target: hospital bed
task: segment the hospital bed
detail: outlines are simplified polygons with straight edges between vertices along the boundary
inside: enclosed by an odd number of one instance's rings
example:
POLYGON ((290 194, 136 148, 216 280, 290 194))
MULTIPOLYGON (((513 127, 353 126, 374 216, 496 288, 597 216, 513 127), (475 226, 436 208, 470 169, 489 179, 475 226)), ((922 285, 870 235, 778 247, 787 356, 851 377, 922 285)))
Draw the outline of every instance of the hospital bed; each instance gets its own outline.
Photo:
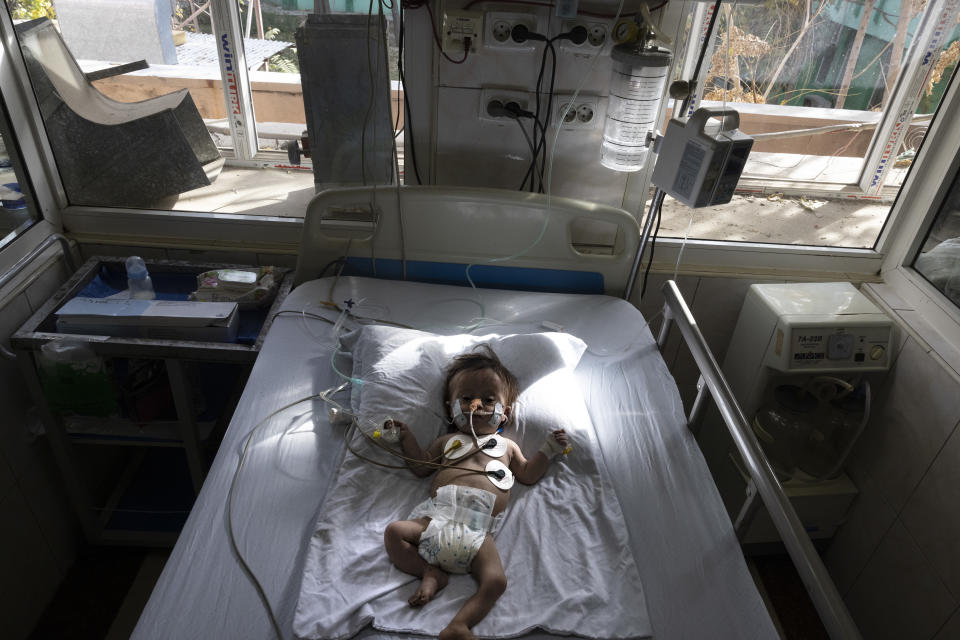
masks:
MULTIPOLYGON (((251 638, 294 637, 294 629, 307 637, 401 638, 433 633, 402 604, 415 584, 409 576, 381 593, 344 592, 364 605, 311 603, 304 569, 316 581, 340 579, 324 573, 363 536, 380 536, 349 520, 331 519, 337 505, 356 504, 355 522, 362 523, 400 481, 387 470, 357 471, 361 463, 347 448, 348 437, 325 399, 350 376, 349 327, 368 332, 368 325, 418 330, 433 336, 559 334, 579 338, 586 347, 570 370, 584 403, 589 430, 574 437, 574 451, 554 466, 541 482, 581 477, 586 464, 595 479, 581 489, 603 488, 600 505, 618 529, 581 541, 552 560, 558 572, 572 571, 600 547, 619 547, 613 555, 635 572, 640 585, 612 595, 608 610, 591 600, 601 616, 632 619, 632 627, 539 624, 497 627, 498 614, 535 618, 534 595, 517 592, 505 558, 510 586, 489 616, 474 630, 481 636, 558 637, 775 638, 778 634, 748 569, 729 518, 690 430, 676 387, 645 320, 633 306, 620 298, 639 242, 636 220, 620 209, 559 198, 495 190, 422 187, 340 188, 315 195, 307 211, 295 286, 273 324, 199 496, 135 630, 132 638, 251 638), (573 244, 573 229, 594 225, 611 239, 607 252, 585 252, 573 244), (319 620, 329 606, 346 607, 346 621, 325 630, 319 620), (323 548, 330 535, 340 535, 340 548, 323 548), (343 487, 350 472, 355 488, 343 487)), ((675 320, 703 373, 696 411, 711 393, 732 430, 754 480, 750 487, 766 504, 832 638, 858 637, 856 629, 763 456, 673 282, 664 288, 667 305, 660 341, 675 320)), ((570 576, 566 585, 616 583, 628 570, 610 566, 570 576)), ((506 513, 537 509, 537 485, 514 497, 506 513)), ((368 565, 397 581, 382 548, 369 552, 368 565)), ((433 602, 458 596, 450 585, 433 602)))

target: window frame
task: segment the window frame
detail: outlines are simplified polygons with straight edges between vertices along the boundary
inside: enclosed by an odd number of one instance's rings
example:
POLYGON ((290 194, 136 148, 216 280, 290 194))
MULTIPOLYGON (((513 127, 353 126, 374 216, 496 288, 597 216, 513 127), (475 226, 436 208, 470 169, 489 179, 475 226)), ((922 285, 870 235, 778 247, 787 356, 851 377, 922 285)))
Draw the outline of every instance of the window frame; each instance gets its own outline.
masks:
MULTIPOLYGON (((16 82, 4 82, 4 98, 18 104, 17 118, 25 127, 17 127, 21 145, 31 157, 25 159, 44 216, 56 227, 61 227, 81 241, 208 249, 241 248, 246 251, 291 253, 298 249, 302 219, 195 212, 122 209, 68 205, 51 153, 8 12, 4 11, 0 24, 3 46, 1 70, 16 82)), ((874 250, 735 242, 660 238, 657 242, 656 268, 672 272, 678 257, 682 256, 681 272, 685 274, 766 275, 781 277, 814 278, 832 277, 858 281, 878 281, 884 254, 894 235, 900 206, 895 203, 874 250)), ((414 91, 420 99, 433 93, 429 72, 413 83, 408 76, 408 85, 417 84, 422 91, 414 91)), ((433 63, 418 67, 408 59, 407 68, 435 69, 436 55, 431 45, 428 52, 419 50, 416 62, 422 62, 425 53, 433 63)), ((408 38, 427 25, 421 23, 423 16, 409 13, 408 38)), ((420 127, 429 136, 431 127, 420 127)), ((690 8, 694 3, 679 3, 690 8)), ((673 12, 683 13, 678 6, 673 12)))
MULTIPOLYGON (((847 185, 845 193, 870 198, 880 197, 886 187, 884 183, 893 164, 890 160, 899 148, 913 118, 916 107, 920 100, 920 92, 937 58, 930 53, 942 51, 944 39, 953 32, 960 0, 932 0, 925 9, 923 17, 906 51, 894 89, 869 142, 858 179, 847 185), (951 27, 943 28, 948 22, 951 27)), ((691 21, 690 33, 700 33, 700 37, 688 37, 683 55, 683 78, 692 75, 693 61, 697 58, 708 19, 717 4, 709 3, 697 3, 691 21)), ((702 96, 709 64, 703 66, 687 111, 687 117, 703 102, 702 96)), ((783 183, 793 184, 806 195, 820 195, 815 184, 799 180, 780 179, 783 183)), ((719 34, 715 32, 705 55, 705 60, 709 60, 715 51, 719 34)), ((763 185, 766 181, 761 178, 746 176, 741 181, 750 184, 763 185)), ((823 195, 836 195, 836 189, 822 191, 823 195)))
POLYGON ((55 226, 60 227, 60 212, 67 202, 43 123, 9 11, 5 7, 0 13, 0 38, 2 45, 0 52, 0 85, 3 89, 3 98, 7 108, 12 130, 16 137, 23 167, 41 217, 55 226))
MULTIPOLYGON (((935 120, 916 159, 914 170, 908 176, 891 216, 895 222, 884 233, 888 248, 882 264, 882 284, 868 286, 868 290, 892 314, 899 318, 904 328, 951 368, 960 380, 960 309, 915 269, 912 264, 951 187, 949 181, 960 171, 960 118, 943 117, 935 120)), ((955 74, 940 106, 944 113, 956 113, 960 106, 960 82, 955 74)))
MULTIPOLYGON (((59 201, 57 197, 63 197, 62 187, 58 193, 59 177, 52 163, 52 157, 33 94, 9 12, 4 8, 0 14, 0 82, 14 140, 8 141, 17 147, 25 180, 32 195, 30 206, 38 207, 39 220, 0 251, 0 273, 5 273, 38 246, 51 234, 62 230, 60 214, 65 200, 59 201)), ((0 292, 0 309, 23 289, 33 276, 25 269, 0 292)), ((59 251, 59 247, 50 247, 46 257, 34 264, 40 264, 53 259, 59 251)))

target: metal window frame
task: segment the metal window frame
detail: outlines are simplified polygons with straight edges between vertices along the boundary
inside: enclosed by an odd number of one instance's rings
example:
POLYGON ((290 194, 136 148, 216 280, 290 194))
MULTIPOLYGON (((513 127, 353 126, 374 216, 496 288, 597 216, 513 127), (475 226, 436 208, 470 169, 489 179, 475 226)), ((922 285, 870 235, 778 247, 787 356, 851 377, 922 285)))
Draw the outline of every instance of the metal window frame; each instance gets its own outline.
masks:
MULTIPOLYGON (((854 194, 846 193, 845 196, 858 195, 871 199, 879 197, 896 154, 908 128, 921 95, 921 90, 932 72, 933 65, 960 12, 960 0, 934 0, 927 7, 922 21, 905 56, 905 60, 890 99, 870 141, 858 179, 849 185, 857 190, 854 194)), ((716 3, 704 2, 694 8, 691 31, 702 35, 698 38, 687 38, 682 78, 687 78, 693 73, 693 65, 703 41, 703 32, 711 11, 716 9, 716 3)), ((697 79, 697 86, 686 115, 690 115, 702 99, 705 68, 697 79)), ((709 60, 716 47, 716 37, 709 45, 705 59, 709 60)), ((808 194, 814 185, 803 183, 808 194)), ((757 182, 763 183, 763 178, 755 178, 757 182)))
POLYGON ((4 6, 0 13, 0 84, 12 128, 31 190, 41 216, 55 227, 61 227, 60 212, 67 203, 66 195, 56 166, 14 27, 8 8, 4 6))
POLYGON ((243 36, 244 32, 237 0, 211 0, 210 4, 213 32, 217 46, 217 51, 221 74, 221 83, 224 95, 226 113, 234 145, 233 151, 236 158, 243 161, 255 159, 258 152, 258 140, 251 85, 246 60, 243 36))

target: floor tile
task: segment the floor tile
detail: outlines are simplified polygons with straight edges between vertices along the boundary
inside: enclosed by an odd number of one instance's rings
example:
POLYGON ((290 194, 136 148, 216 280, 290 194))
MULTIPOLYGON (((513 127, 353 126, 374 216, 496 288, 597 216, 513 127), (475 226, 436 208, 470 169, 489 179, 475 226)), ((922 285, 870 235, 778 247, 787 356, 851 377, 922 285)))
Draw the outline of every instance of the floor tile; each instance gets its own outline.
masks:
POLYGON ((955 640, 960 637, 960 606, 947 622, 938 632, 933 640, 955 640))
POLYGON ((960 512, 957 508, 956 496, 960 487, 960 431, 956 429, 920 483, 916 491, 910 498, 901 515, 904 524, 926 557, 932 561, 940 577, 956 598, 960 599, 960 512))
POLYGON ((875 552, 896 518, 896 513, 883 499, 878 489, 865 483, 858 483, 854 480, 860 492, 825 555, 825 563, 840 593, 846 595, 875 552))
POLYGON ((956 610, 957 603, 936 574, 935 569, 922 554, 904 526, 897 520, 892 527, 846 597, 847 604, 864 638, 875 640, 915 638, 922 639, 931 638, 956 610))
POLYGON ((0 573, 0 617, 4 622, 4 637, 25 638, 36 623, 55 592, 62 578, 50 550, 46 544, 39 527, 28 507, 18 490, 13 490, 0 505, 0 555, 0 565, 3 569, 0 573))

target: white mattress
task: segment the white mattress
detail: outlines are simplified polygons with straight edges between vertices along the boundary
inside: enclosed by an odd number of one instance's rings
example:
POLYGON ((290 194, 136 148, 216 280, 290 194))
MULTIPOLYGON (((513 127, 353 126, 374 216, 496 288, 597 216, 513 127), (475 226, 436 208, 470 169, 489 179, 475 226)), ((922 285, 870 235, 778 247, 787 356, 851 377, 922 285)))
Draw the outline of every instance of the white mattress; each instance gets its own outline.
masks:
MULTIPOLYGON (((679 395, 640 313, 630 304, 611 297, 480 290, 484 316, 510 323, 504 332, 543 331, 542 321, 558 324, 587 343, 588 350, 575 371, 594 424, 616 425, 599 432, 600 447, 619 499, 646 597, 649 616, 656 638, 777 638, 776 632, 748 572, 728 518, 692 435, 687 431, 679 395)), ((201 493, 134 632, 133 638, 274 638, 265 608, 230 548, 227 525, 227 497, 247 435, 270 414, 293 402, 339 383, 329 363, 332 344, 329 324, 286 313, 275 320, 201 493)), ((311 400, 280 411, 257 430, 234 488, 233 529, 244 558, 264 589, 286 638, 291 636, 305 555, 324 492, 343 455, 343 448, 328 426, 325 405, 311 400)), ((337 284, 333 300, 353 299, 356 314, 397 322, 437 333, 455 334, 479 316, 478 293, 466 288, 343 277, 337 284)), ((283 309, 322 313, 318 302, 328 298, 333 278, 301 284, 286 300, 283 309)), ((401 637, 366 629, 358 637, 401 637)), ((544 633, 524 637, 547 638, 544 633)))

